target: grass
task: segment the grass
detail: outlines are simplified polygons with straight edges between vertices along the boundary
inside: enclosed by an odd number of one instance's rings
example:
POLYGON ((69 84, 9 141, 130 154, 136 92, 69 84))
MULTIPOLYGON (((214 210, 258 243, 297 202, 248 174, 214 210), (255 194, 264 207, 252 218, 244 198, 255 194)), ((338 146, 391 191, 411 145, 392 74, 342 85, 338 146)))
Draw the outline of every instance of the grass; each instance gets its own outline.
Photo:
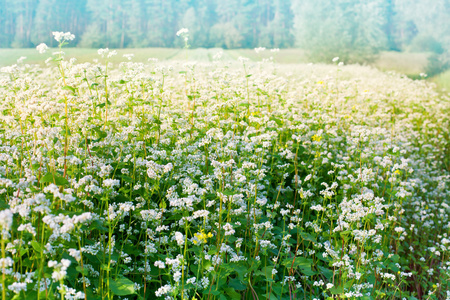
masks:
POLYGON ((431 79, 437 86, 440 91, 444 93, 450 93, 450 70, 447 71, 438 75, 431 79))
MULTIPOLYGON (((258 54, 252 49, 239 49, 225 50, 218 48, 204 49, 206 48, 199 48, 197 49, 189 49, 187 53, 188 59, 192 61, 206 62, 212 61, 215 54, 221 51, 223 52, 222 60, 228 61, 232 60, 236 60, 240 57, 246 57, 253 61, 258 61, 273 56, 276 63, 286 64, 307 63, 309 62, 303 50, 299 49, 282 49, 277 53, 272 53, 267 50, 262 53, 258 54)), ((417 53, 386 51, 380 53, 379 58, 371 65, 382 71, 393 71, 405 74, 413 78, 417 78, 420 73, 424 72, 427 64, 429 53, 417 53)), ((165 48, 138 48, 136 49, 117 49, 118 55, 111 58, 111 63, 120 63, 123 59, 123 55, 131 53, 135 55, 132 61, 139 62, 145 62, 150 58, 156 58, 162 61, 169 60, 186 60, 186 53, 183 49, 165 48)), ((41 55, 34 48, 30 49, 0 49, 0 67, 16 63, 17 59, 23 56, 28 57, 24 62, 30 64, 42 64, 49 55, 41 55)), ((75 48, 67 48, 63 51, 66 53, 66 60, 76 56, 78 62, 90 62, 94 59, 98 58, 97 49, 75 48)), ((429 79, 436 84, 439 91, 450 91, 450 73, 448 72, 429 79)))
POLYGON ((299 49, 283 49, 278 53, 273 53, 266 51, 258 55, 254 50, 250 49, 238 49, 236 50, 228 50, 229 55, 236 59, 240 56, 247 57, 254 61, 259 61, 264 58, 268 58, 272 56, 277 63, 289 64, 296 63, 307 63, 308 61, 303 50, 299 49))
MULTIPOLYGON (((223 60, 235 60, 241 56, 246 57, 253 61, 256 61, 273 56, 276 62, 285 64, 300 63, 308 63, 308 60, 303 50, 299 49, 283 49, 278 53, 272 53, 268 51, 258 54, 252 49, 243 49, 223 50, 219 48, 213 48, 209 49, 201 48, 188 50, 188 56, 190 60, 205 61, 212 61, 213 55, 220 51, 224 52, 223 60)), ((423 71, 427 63, 428 53, 382 52, 373 65, 382 71, 391 70, 406 74, 418 74, 423 71)), ((157 58, 161 60, 185 60, 185 52, 180 49, 166 48, 142 48, 138 49, 117 49, 118 55, 112 58, 111 62, 121 62, 123 54, 131 53, 135 54, 133 61, 146 62, 148 58, 157 58)), ((40 63, 48 56, 41 55, 34 49, 0 49, 0 66, 10 65, 15 63, 22 56, 27 56, 25 63, 33 64, 40 63)), ((75 48, 65 48, 66 58, 76 57, 79 62, 93 61, 92 59, 98 58, 97 49, 75 48)))
POLYGON ((428 53, 419 53, 397 52, 391 51, 389 52, 382 52, 374 63, 374 66, 383 71, 394 71, 408 75, 415 75, 419 74, 424 71, 426 66, 428 62, 427 60, 429 55, 428 53))
MULTIPOLYGON (((181 51, 180 49, 154 48, 138 48, 134 49, 117 49, 118 54, 109 60, 113 63, 118 63, 124 60, 123 55, 131 53, 135 55, 133 61, 146 62, 150 58, 157 58, 160 60, 166 60, 175 56, 181 51)), ((42 64, 45 60, 45 59, 51 55, 50 51, 46 54, 40 54, 34 49, 0 49, 0 66, 10 65, 16 63, 17 59, 23 56, 28 57, 23 63, 34 64, 42 64)), ((79 63, 86 62, 90 62, 94 59, 98 59, 97 49, 77 48, 65 48, 66 58, 67 60, 73 57, 75 57, 79 63)), ((57 49, 53 49, 52 50, 57 51, 57 49)))

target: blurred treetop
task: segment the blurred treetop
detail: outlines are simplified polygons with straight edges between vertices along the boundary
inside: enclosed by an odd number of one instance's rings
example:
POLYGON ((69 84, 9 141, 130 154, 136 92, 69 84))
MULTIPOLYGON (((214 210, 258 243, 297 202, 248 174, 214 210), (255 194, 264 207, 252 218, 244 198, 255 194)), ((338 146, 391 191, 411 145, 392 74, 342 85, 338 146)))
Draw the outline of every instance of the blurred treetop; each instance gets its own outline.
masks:
POLYGON ((450 49, 450 0, 235 0, 29 0, 0 0, 0 48, 33 47, 43 42, 51 46, 57 45, 52 36, 51 31, 70 31, 76 35, 76 40, 70 46, 101 48, 154 47, 181 47, 183 42, 175 34, 182 27, 189 28, 191 47, 251 48, 258 47, 277 48, 300 47, 314 52, 318 60, 327 59, 333 55, 345 57, 351 53, 367 57, 381 50, 407 50, 440 53, 450 49))

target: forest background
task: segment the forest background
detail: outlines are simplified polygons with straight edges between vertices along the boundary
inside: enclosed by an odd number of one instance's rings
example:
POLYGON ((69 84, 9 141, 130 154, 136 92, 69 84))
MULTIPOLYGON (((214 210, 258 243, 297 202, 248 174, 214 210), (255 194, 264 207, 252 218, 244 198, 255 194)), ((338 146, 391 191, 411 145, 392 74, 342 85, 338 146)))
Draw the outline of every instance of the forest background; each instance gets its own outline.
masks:
POLYGON ((56 47, 51 31, 71 31, 77 38, 69 44, 73 47, 90 48, 135 48, 158 47, 176 48, 183 46, 183 41, 176 36, 176 32, 183 27, 189 28, 191 48, 219 48, 228 49, 261 47, 272 48, 296 48, 305 50, 309 61, 329 61, 337 55, 347 63, 364 63, 373 61, 381 51, 416 52, 427 53, 428 63, 425 71, 431 76, 444 72, 449 67, 450 37, 450 0, 280 0, 69 0, 0 0, 0 48, 31 48, 42 42, 56 47))

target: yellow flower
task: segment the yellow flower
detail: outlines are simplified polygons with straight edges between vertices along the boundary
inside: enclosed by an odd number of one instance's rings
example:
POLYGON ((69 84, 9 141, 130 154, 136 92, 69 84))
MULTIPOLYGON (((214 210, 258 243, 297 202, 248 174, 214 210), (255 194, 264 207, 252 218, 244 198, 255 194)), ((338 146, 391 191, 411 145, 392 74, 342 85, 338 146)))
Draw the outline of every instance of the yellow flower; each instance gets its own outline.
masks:
POLYGON ((325 82, 322 81, 318 81, 317 83, 321 85, 325 82))
POLYGON ((397 170, 393 173, 399 175, 402 173, 398 170, 397 170))
POLYGON ((198 239, 193 241, 196 245, 198 242, 205 243, 207 242, 207 238, 209 238, 213 237, 213 234, 211 232, 207 234, 205 234, 203 229, 193 235, 198 239))
POLYGON ((320 142, 322 138, 322 136, 314 135, 313 137, 312 135, 312 140, 315 141, 320 142))

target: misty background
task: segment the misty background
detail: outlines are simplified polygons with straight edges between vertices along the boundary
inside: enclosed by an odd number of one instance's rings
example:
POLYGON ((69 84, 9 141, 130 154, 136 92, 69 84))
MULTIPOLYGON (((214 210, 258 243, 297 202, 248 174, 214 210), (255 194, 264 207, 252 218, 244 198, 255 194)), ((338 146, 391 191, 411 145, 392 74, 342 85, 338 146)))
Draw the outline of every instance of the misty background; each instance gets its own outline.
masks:
POLYGON ((182 47, 183 41, 175 35, 181 27, 189 28, 191 48, 207 48, 218 47, 226 49, 263 47, 272 48, 304 48, 312 61, 329 61, 337 55, 347 62, 369 62, 381 51, 430 52, 431 63, 442 69, 448 66, 448 54, 450 50, 450 0, 238 0, 12 0, 0 0, 0 48, 31 48, 42 42, 56 47, 51 31, 69 31, 77 36, 68 46, 88 48, 104 48, 182 47))

